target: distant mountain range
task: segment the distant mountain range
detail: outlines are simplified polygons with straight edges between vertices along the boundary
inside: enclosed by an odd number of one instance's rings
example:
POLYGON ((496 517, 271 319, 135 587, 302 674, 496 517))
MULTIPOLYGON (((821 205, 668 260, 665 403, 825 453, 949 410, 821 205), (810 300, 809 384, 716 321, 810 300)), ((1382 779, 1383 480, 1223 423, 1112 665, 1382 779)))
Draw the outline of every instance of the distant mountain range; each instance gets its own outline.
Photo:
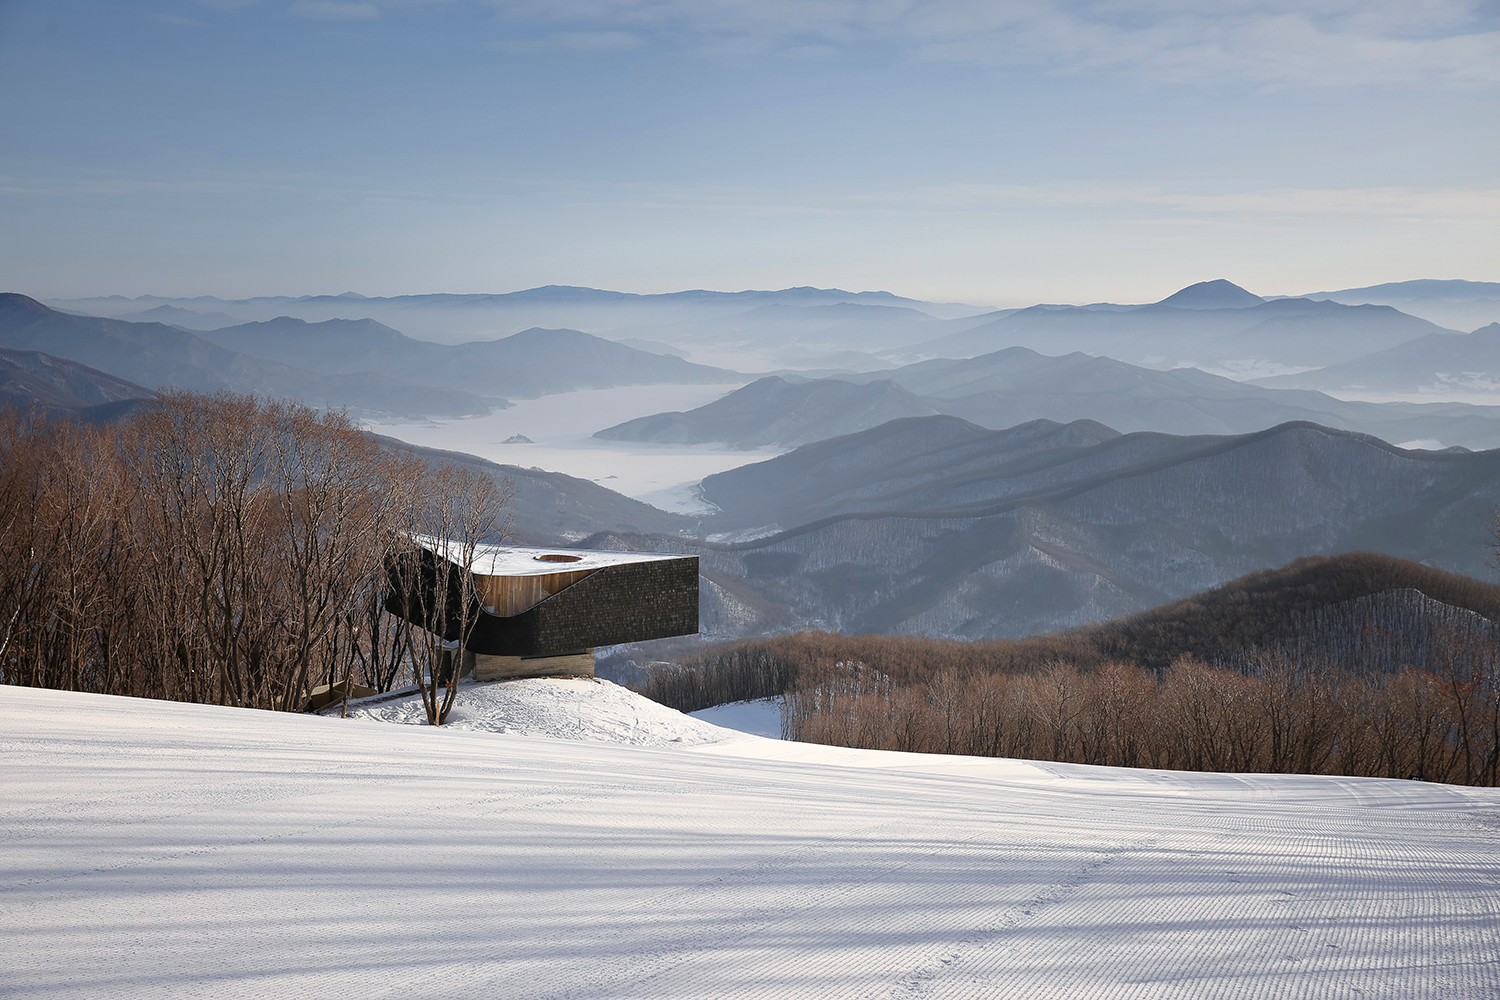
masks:
POLYGON ((1020 345, 1053 355, 1075 351, 1156 365, 1189 364, 1208 366, 1253 360, 1270 361, 1283 365, 1328 365, 1435 333, 1453 332, 1385 305, 1345 305, 1335 301, 1298 298, 1266 300, 1223 280, 1190 286, 1159 302, 1146 305, 1039 306, 948 323, 955 331, 911 347, 906 353, 917 356, 968 357, 1020 345))
POLYGON ((170 305, 161 305, 157 307, 113 317, 133 322, 160 322, 195 331, 206 331, 234 325, 237 321, 226 313, 214 312, 205 313, 170 305))
POLYGON ((1269 389, 1189 369, 1162 371, 1079 353, 1051 358, 1021 347, 969 359, 935 359, 884 372, 799 382, 772 375, 693 411, 646 416, 597 432, 602 439, 668 443, 723 442, 735 447, 794 446, 871 427, 899 417, 947 413, 998 430, 1039 418, 1057 421, 1093 420, 1124 431, 1152 430, 1178 434, 1245 433, 1293 420, 1307 420, 1338 428, 1366 432, 1394 442, 1430 440, 1476 448, 1500 447, 1500 406, 1348 402, 1318 392, 1269 389))
POLYGON ((92 367, 151 389, 177 387, 207 394, 223 390, 297 399, 315 406, 347 407, 365 413, 453 416, 487 412, 492 402, 461 391, 443 393, 374 373, 328 376, 226 349, 180 328, 159 323, 139 323, 58 313, 23 295, 0 292, 0 348, 40 351, 92 367))
POLYGON ((216 298, 110 297, 56 301, 59 308, 118 318, 163 306, 199 314, 203 319, 160 317, 199 330, 223 325, 214 314, 232 316, 231 322, 268 321, 285 315, 313 322, 335 319, 371 318, 425 340, 453 344, 495 339, 535 327, 577 329, 618 340, 659 340, 676 348, 735 345, 745 349, 760 370, 792 365, 822 365, 831 343, 838 350, 896 347, 934 336, 943 319, 986 312, 984 307, 916 301, 886 292, 860 292, 802 287, 763 291, 720 292, 699 290, 647 295, 569 286, 546 286, 503 294, 445 294, 369 297, 350 294, 225 300, 216 298))
POLYGON ((1387 305, 1457 330, 1472 330, 1500 321, 1500 282, 1458 280, 1420 279, 1332 291, 1309 293, 1302 298, 1325 299, 1348 304, 1370 303, 1387 305))
POLYGON ((1433 323, 1430 311, 1408 316, 1391 305, 1461 304, 1483 320, 1448 326, 1468 330, 1500 319, 1500 299, 1487 282, 1412 282, 1296 297, 1262 298, 1224 279, 1196 283, 1152 304, 1045 305, 995 311, 978 306, 920 301, 887 293, 801 287, 769 291, 716 292, 699 290, 647 295, 568 286, 550 286, 503 294, 447 294, 371 297, 350 294, 227 300, 213 298, 113 297, 59 301, 60 308, 119 318, 157 319, 199 331, 287 316, 310 322, 369 318, 424 340, 452 344, 497 339, 532 328, 580 330, 617 341, 653 342, 700 361, 742 370, 879 369, 882 354, 898 360, 979 355, 1017 345, 1052 354, 1080 351, 1163 368, 1182 363, 1229 369, 1266 362, 1287 366, 1325 366, 1448 329, 1433 323))
POLYGON ((20 294, 0 294, 0 348, 42 352, 83 364, 150 389, 176 387, 208 393, 224 390, 297 399, 315 406, 345 407, 364 415, 450 417, 481 414, 508 403, 504 395, 533 396, 576 389, 647 383, 736 381, 734 373, 639 350, 573 330, 529 330, 501 340, 453 346, 415 340, 372 320, 333 320, 314 324, 289 317, 195 333, 178 326, 64 314, 20 294))
POLYGON ((751 540, 708 544, 678 537, 594 538, 589 543, 698 552, 702 556, 705 632, 725 636, 813 627, 852 632, 914 633, 953 637, 1020 636, 1118 617, 1304 556, 1366 549, 1478 577, 1488 576, 1485 519, 1500 501, 1500 451, 1444 453, 1402 450, 1368 436, 1297 422, 1246 435, 1191 437, 1118 433, 1094 423, 1041 423, 995 432, 944 416, 895 421, 856 435, 826 441, 704 480, 703 494, 723 511, 698 529, 751 540))
POLYGON ((1495 323, 1468 334, 1434 334, 1350 361, 1303 373, 1259 379, 1256 384, 1273 387, 1309 387, 1334 392, 1416 395, 1424 393, 1479 393, 1500 395, 1500 323, 1495 323))
POLYGON ((481 396, 533 397, 579 389, 639 384, 740 382, 738 373, 690 363, 679 357, 648 352, 573 330, 530 329, 498 340, 451 345, 416 340, 373 320, 331 320, 315 323, 284 316, 269 321, 239 325, 201 333, 202 338, 242 353, 271 359, 329 376, 371 372, 400 372, 403 379, 415 385, 455 389, 481 396))

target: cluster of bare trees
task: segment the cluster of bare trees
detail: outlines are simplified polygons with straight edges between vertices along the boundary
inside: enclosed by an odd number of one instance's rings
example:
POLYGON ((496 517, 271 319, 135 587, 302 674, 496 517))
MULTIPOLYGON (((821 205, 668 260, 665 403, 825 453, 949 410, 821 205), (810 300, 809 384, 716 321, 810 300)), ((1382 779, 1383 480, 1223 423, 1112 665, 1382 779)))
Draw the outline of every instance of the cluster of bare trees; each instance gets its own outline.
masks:
POLYGON ((1409 778, 1494 786, 1500 761, 1500 707, 1492 679, 1411 669, 1388 675, 1355 675, 1331 669, 1310 674, 1268 654, 1258 676, 1182 658, 1162 673, 1112 662, 1089 672, 1058 662, 1041 672, 1017 674, 941 672, 916 685, 901 685, 861 664, 840 662, 806 673, 786 698, 784 727, 787 737, 810 742, 905 751, 1013 757, 1108 765, 1212 771, 1339 774, 1409 778))
POLYGON ((1350 670, 1336 661, 1289 655, 1285 649, 1245 650, 1229 665, 1213 665, 1182 655, 1163 670, 1100 658, 1097 647, 1076 634, 1019 642, 962 643, 901 637, 809 633, 740 643, 652 669, 643 692, 686 710, 728 701, 784 694, 783 735, 803 741, 887 750, 1027 758, 1110 765, 1220 771, 1365 775, 1495 785, 1500 776, 1500 652, 1490 630, 1444 626, 1448 633, 1428 643, 1421 665, 1385 671, 1350 670))
POLYGON ((383 692, 400 683, 422 681, 434 724, 447 713, 439 691, 442 640, 387 613, 381 606, 402 553, 416 550, 418 534, 454 538, 469 546, 504 531, 509 489, 479 472, 429 464, 383 447, 340 414, 242 396, 170 393, 120 426, 95 427, 64 421, 27 421, 14 412, 0 415, 0 682, 280 710, 300 710, 315 685, 354 682, 383 692))

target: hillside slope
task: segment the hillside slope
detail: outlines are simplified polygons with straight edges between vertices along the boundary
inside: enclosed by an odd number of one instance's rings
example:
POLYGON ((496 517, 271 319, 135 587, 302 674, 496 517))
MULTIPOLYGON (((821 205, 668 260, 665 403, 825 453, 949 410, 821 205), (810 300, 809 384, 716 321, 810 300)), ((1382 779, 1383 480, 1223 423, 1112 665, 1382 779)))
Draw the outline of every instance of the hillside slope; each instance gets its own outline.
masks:
POLYGON ((1446 629, 1457 644, 1477 635, 1486 645, 1500 636, 1500 585, 1371 552, 1324 557, 1307 557, 1280 568, 1251 574, 1194 596, 1088 630, 1079 636, 1097 648, 1100 656, 1160 669, 1184 653, 1207 662, 1236 662, 1249 650, 1293 650, 1310 665, 1334 664, 1358 672, 1403 666, 1430 666, 1432 647, 1446 629))
POLYGON ((86 419, 112 419, 155 397, 155 393, 144 387, 87 366, 37 351, 19 351, 0 349, 0 406, 13 406, 26 413, 38 412, 50 417, 71 416, 86 419))
POLYGON ((722 603, 705 587, 704 630, 722 637, 807 626, 849 632, 915 633, 960 638, 1025 635, 1125 616, 1308 555, 1370 550, 1488 579, 1485 520, 1500 502, 1500 452, 1448 453, 1403 450, 1369 437, 1298 422, 1235 437, 1114 436, 1087 446, 1067 441, 1015 461, 1007 460, 1005 432, 988 432, 944 418, 920 418, 879 428, 890 447, 859 434, 812 446, 704 482, 705 496, 725 506, 724 530, 744 530, 759 508, 780 517, 753 541, 711 544, 661 538, 629 540, 633 547, 673 546, 700 553, 706 582, 725 588, 722 603), (942 448, 930 441, 921 452, 903 442, 928 428, 951 434, 978 474, 942 469, 942 448), (928 452, 939 467, 909 483, 906 464, 919 461, 928 452))

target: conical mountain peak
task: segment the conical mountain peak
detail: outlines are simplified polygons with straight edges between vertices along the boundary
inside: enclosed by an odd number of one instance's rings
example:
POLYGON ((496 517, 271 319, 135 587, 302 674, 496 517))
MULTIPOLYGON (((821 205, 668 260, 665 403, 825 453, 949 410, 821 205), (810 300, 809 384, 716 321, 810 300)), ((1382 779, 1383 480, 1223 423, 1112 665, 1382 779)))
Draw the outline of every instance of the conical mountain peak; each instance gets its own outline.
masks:
POLYGON ((1264 303, 1264 299, 1225 279, 1217 279, 1197 283, 1186 287, 1155 304, 1186 309, 1224 309, 1245 308, 1264 303))

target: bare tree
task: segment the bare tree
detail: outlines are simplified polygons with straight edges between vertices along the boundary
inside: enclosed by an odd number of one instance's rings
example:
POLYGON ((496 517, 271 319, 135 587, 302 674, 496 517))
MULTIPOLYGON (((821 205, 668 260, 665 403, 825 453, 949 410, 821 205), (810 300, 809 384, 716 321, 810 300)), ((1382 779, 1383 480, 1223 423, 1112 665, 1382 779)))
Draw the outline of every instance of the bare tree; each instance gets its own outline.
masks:
POLYGON ((408 509, 402 530, 394 537, 388 567, 395 599, 403 603, 403 618, 422 623, 423 627, 404 630, 404 650, 412 665, 430 726, 440 726, 448 717, 457 694, 464 654, 481 610, 473 576, 481 544, 500 542, 509 532, 513 489, 508 481, 498 482, 484 473, 452 464, 437 468, 421 482, 415 501, 408 509))

